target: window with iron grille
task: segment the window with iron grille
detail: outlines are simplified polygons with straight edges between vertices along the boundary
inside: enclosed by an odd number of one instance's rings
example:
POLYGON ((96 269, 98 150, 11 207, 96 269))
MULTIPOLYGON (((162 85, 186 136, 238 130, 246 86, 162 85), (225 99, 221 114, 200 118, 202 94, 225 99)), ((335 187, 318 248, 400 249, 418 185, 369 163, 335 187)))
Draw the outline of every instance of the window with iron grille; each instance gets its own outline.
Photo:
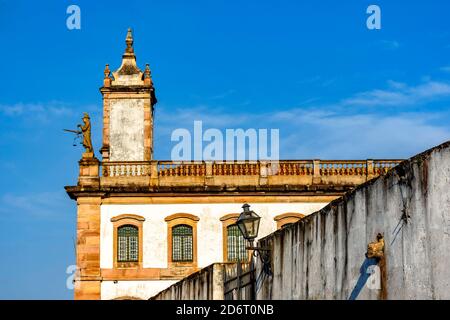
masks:
POLYGON ((234 224, 227 227, 227 261, 231 262, 234 261, 248 261, 248 253, 247 253, 245 240, 237 225, 234 224))
POLYGON ((138 227, 131 225, 125 225, 118 228, 118 237, 117 239, 118 243, 117 247, 118 253, 117 251, 118 262, 137 262, 139 254, 139 246, 138 248, 139 241, 138 234, 139 232, 138 227))
POLYGON ((172 228, 172 261, 177 262, 188 262, 193 261, 193 230, 191 226, 187 225, 177 225, 172 228))

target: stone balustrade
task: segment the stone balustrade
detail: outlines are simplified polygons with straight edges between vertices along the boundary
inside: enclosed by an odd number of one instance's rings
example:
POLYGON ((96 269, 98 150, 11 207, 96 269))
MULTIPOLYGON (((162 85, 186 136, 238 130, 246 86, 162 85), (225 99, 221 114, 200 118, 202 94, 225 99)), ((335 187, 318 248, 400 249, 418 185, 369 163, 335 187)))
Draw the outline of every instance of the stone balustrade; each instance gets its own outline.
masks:
POLYGON ((172 177, 201 176, 205 176, 206 170, 205 163, 201 162, 183 162, 161 161, 157 161, 155 165, 157 170, 158 176, 163 177, 172 177))
POLYGON ((152 165, 148 162, 102 162, 102 175, 105 177, 116 177, 120 176, 124 177, 143 176, 150 176, 151 174, 150 170, 152 165))
POLYGON ((304 185, 322 185, 326 184, 341 185, 357 185, 385 173, 402 161, 400 160, 283 160, 279 161, 232 161, 228 162, 202 161, 185 162, 163 161, 129 162, 102 162, 102 184, 117 184, 133 182, 138 185, 145 184, 167 186, 222 185, 283 185, 287 184, 304 185))

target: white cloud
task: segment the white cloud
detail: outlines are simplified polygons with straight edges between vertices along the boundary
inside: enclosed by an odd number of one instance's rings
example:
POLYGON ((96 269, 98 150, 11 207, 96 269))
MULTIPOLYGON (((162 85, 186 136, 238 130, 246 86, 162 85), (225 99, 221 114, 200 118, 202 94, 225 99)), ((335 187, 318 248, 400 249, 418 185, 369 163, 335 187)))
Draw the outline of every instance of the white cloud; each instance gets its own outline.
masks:
POLYGON ((390 91, 386 90, 380 90, 376 89, 369 92, 366 92, 359 94, 356 96, 343 101, 344 105, 370 106, 377 106, 381 105, 388 106, 395 106, 404 105, 410 103, 410 98, 405 94, 401 92, 390 91))
POLYGON ((321 109, 315 108, 306 109, 296 108, 270 113, 239 112, 231 116, 220 111, 191 108, 188 113, 180 111, 173 113, 171 119, 167 119, 156 118, 157 124, 156 134, 158 139, 155 149, 171 147, 170 132, 182 123, 184 128, 192 130, 194 120, 203 120, 203 130, 209 128, 218 128, 222 130, 226 128, 255 128, 280 129, 280 156, 285 159, 324 158, 330 159, 369 158, 405 158, 438 144, 450 138, 450 128, 437 125, 435 121, 450 118, 450 114, 442 112, 432 112, 385 114, 374 113, 354 114, 344 113, 342 109, 330 107, 326 107, 321 109))
POLYGON ((407 88, 407 84, 405 83, 399 82, 392 80, 388 80, 387 82, 388 86, 392 88, 393 89, 397 89, 399 90, 407 88))
POLYGON ((20 116, 26 114, 47 113, 57 115, 64 115, 71 114, 72 110, 65 105, 61 103, 51 102, 46 104, 24 103, 18 103, 11 105, 0 105, 0 110, 4 115, 11 116, 20 116))
POLYGON ((56 117, 64 117, 71 116, 74 110, 67 105, 63 103, 55 102, 50 102, 45 104, 39 103, 19 103, 7 105, 3 104, 0 104, 0 113, 7 117, 29 119, 45 123, 56 117))
POLYGON ((57 119, 67 119, 76 116, 78 113, 81 120, 82 112, 89 112, 92 118, 96 116, 97 114, 102 112, 102 108, 100 106, 93 104, 74 107, 69 104, 61 102, 50 101, 46 103, 27 103, 5 104, 0 104, 0 115, 12 118, 19 119, 37 121, 40 123, 46 124, 57 119))
POLYGON ((342 101, 342 105, 359 106, 385 106, 389 107, 394 106, 408 106, 426 102, 441 98, 450 97, 450 84, 446 82, 431 81, 431 80, 416 86, 409 86, 402 83, 391 81, 388 82, 390 89, 377 89, 360 93, 342 101))
MULTIPOLYGON (((377 89, 356 94, 335 104, 305 108, 290 108, 274 107, 275 112, 239 111, 235 109, 231 112, 225 108, 211 108, 205 105, 194 107, 185 107, 177 109, 163 107, 156 116, 156 134, 157 138, 156 149, 171 148, 170 135, 171 130, 180 127, 192 130, 194 120, 203 120, 203 129, 216 128, 223 130, 227 128, 255 128, 280 129, 280 157, 296 159, 321 157, 330 159, 361 158, 405 158, 450 139, 450 127, 444 123, 450 123, 450 111, 433 111, 428 108, 418 109, 422 112, 412 112, 400 107, 415 106, 432 101, 443 101, 450 96, 450 85, 445 82, 430 81, 414 86, 394 81, 388 81, 387 89, 377 89), (394 109, 390 108, 389 112, 383 112, 384 107, 399 107, 394 109), (363 112, 358 107, 366 107, 363 112), (372 106, 378 108, 366 108, 372 106)), ((164 154, 171 154, 165 150, 164 154)))
POLYGON ((357 158, 402 158, 409 157, 421 151, 450 139, 450 129, 432 124, 432 120, 436 117, 441 117, 443 114, 423 114, 407 114, 387 115, 372 114, 350 115, 316 115, 312 117, 307 115, 301 118, 296 127, 288 133, 286 138, 281 137, 282 155, 284 150, 288 158, 296 158, 313 157, 342 159, 357 158))
POLYGON ((64 191, 47 191, 45 192, 33 192, 21 194, 11 193, 7 193, 0 196, 0 217, 10 219, 15 217, 18 218, 36 218, 40 219, 45 218, 57 218, 63 216, 68 199, 64 191))

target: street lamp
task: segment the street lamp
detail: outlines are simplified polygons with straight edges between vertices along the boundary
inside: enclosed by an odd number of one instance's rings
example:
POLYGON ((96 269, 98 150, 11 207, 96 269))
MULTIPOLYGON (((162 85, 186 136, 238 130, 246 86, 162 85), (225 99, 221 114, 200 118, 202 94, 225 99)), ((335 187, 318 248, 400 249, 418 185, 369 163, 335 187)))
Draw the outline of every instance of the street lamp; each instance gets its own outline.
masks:
POLYGON ((240 214, 236 223, 242 234, 245 239, 252 245, 254 240, 257 236, 259 231, 260 217, 254 211, 250 210, 250 204, 245 204, 241 207, 245 210, 240 214))
POLYGON ((258 235, 259 230, 259 226, 261 217, 254 212, 255 211, 250 210, 250 205, 246 203, 242 207, 244 210, 237 219, 236 223, 243 236, 245 240, 249 241, 250 246, 246 247, 247 250, 253 250, 253 256, 260 258, 263 265, 263 270, 267 275, 271 275, 271 259, 270 248, 266 248, 255 246, 253 246, 253 242, 258 235))

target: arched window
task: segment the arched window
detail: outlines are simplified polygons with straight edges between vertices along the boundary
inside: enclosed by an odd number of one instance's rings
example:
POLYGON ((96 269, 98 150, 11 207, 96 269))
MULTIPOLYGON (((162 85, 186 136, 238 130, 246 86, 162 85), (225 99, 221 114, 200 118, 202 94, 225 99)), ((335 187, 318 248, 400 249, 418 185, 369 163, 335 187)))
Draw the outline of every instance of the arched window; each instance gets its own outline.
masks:
POLYGON ((125 225, 118 227, 117 242, 117 262, 138 262, 139 258, 139 231, 138 227, 131 225, 125 225))
POLYGON ((176 213, 168 216, 164 219, 167 223, 167 230, 168 264, 169 268, 176 267, 186 267, 197 268, 197 223, 200 219, 196 216, 188 213, 176 213))
POLYGON ((248 253, 245 247, 246 245, 245 240, 237 225, 233 224, 227 227, 227 261, 231 262, 236 261, 244 261, 248 260, 248 253))
POLYGON ((248 261, 250 256, 248 251, 246 249, 247 244, 245 240, 236 223, 237 220, 240 215, 239 213, 229 213, 219 219, 222 223, 223 259, 224 262, 248 261))
POLYGON ((139 268, 142 266, 143 250, 143 223, 146 219, 143 217, 135 214, 125 213, 112 217, 111 221, 113 225, 113 254, 114 268, 139 268))
POLYGON ((193 261, 193 230, 191 226, 183 224, 172 227, 172 262, 189 262, 193 261))
POLYGON ((285 228, 295 223, 305 217, 305 215, 300 213, 290 212, 291 213, 286 213, 275 216, 274 219, 276 221, 277 225, 277 229, 280 229, 285 228))

